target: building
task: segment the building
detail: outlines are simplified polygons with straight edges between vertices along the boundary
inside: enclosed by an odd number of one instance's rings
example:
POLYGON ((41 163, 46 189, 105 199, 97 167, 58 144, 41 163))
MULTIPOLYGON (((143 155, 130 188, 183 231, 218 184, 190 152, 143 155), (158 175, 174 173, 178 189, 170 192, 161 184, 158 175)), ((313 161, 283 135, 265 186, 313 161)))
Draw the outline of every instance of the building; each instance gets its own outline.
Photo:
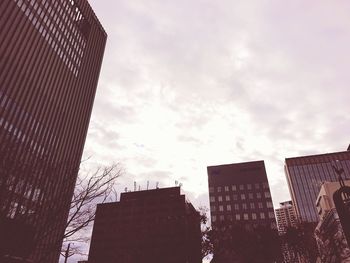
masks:
POLYGON ((57 262, 62 241, 62 237, 86 137, 101 65, 106 41, 106 34, 90 6, 86 0, 61 0, 57 1, 37 0, 1 0, 0 6, 0 128, 0 262, 57 262))
MULTIPOLYGON (((211 166, 207 167, 208 176, 211 220, 213 229, 218 232, 218 236, 214 242, 214 262, 254 262, 247 258, 240 259, 236 252, 236 245, 243 244, 244 237, 252 234, 251 230, 258 235, 259 231, 268 232, 272 236, 277 235, 276 226, 276 222, 270 190, 266 173, 264 161, 255 161, 251 162, 211 166), (241 235, 242 239, 235 240, 241 235), (270 231, 261 230, 266 228, 270 231), (238 244, 235 244, 236 240, 238 244)), ((277 248, 273 247, 274 242, 268 239, 265 245, 269 243, 272 245, 264 252, 269 253, 277 248)), ((261 262, 269 262, 260 258, 261 262)))
POLYGON ((209 186, 210 208, 212 225, 222 222, 242 223, 248 227, 252 227, 260 225, 266 225, 276 227, 276 223, 271 195, 265 168, 264 161, 251 162, 212 166, 207 167, 209 186))
MULTIPOLYGON (((277 223, 278 231, 280 235, 282 235, 286 233, 289 228, 298 226, 297 225, 297 220, 292 202, 293 201, 286 201, 280 203, 280 208, 276 209, 275 211, 277 223)), ((287 244, 282 244, 282 248, 283 262, 288 263, 301 263, 303 262, 300 255, 291 247, 287 244)))
POLYGON ((278 230, 281 234, 285 233, 288 228, 296 226, 297 222, 295 213, 292 201, 288 201, 280 203, 280 208, 276 209, 275 211, 277 223, 278 230))
POLYGON ((198 263, 202 262, 201 253, 201 246, 200 219, 199 214, 180 192, 180 187, 167 188, 123 193, 121 195, 120 202, 101 204, 97 205, 97 211, 93 229, 88 262, 91 263, 110 263, 114 262, 123 263, 133 262, 152 263, 198 263))
POLYGON ((341 167, 344 169, 343 179, 350 179, 350 151, 341 151, 343 152, 338 152, 314 155, 290 158, 285 158, 285 171, 290 192, 295 209, 296 215, 298 219, 304 222, 312 222, 317 223, 319 218, 316 209, 315 204, 322 182, 329 181, 337 181, 338 177, 331 166, 333 165, 341 167))
MULTIPOLYGON (((343 227, 336 208, 333 198, 334 194, 340 187, 339 182, 324 182, 321 187, 316 203, 317 210, 320 220, 315 230, 315 235, 321 259, 321 262, 340 263, 350 262, 350 248, 345 236, 343 227)), ((346 186, 350 186, 350 179, 344 182, 346 186)))

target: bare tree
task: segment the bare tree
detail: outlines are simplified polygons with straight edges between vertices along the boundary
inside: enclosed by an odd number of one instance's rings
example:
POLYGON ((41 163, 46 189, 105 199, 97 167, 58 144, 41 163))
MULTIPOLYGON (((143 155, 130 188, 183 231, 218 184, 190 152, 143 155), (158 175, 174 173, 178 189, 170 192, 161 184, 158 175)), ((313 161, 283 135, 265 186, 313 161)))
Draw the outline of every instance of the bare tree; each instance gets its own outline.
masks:
POLYGON ((120 164, 115 164, 105 167, 99 168, 91 174, 79 174, 70 206, 70 210, 67 222, 65 226, 65 232, 63 237, 62 256, 67 258, 75 254, 82 254, 77 247, 72 245, 73 243, 78 244, 82 242, 87 242, 89 239, 84 232, 85 229, 89 227, 95 218, 96 206, 97 203, 104 203, 107 201, 115 201, 116 195, 114 188, 118 177, 122 175, 123 171, 120 164))

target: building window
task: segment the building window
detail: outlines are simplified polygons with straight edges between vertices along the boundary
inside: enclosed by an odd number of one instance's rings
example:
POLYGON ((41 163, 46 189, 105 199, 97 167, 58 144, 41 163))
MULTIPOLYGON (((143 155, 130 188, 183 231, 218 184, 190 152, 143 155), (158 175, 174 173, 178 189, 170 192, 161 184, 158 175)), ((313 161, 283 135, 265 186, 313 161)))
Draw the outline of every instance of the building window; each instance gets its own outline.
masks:
POLYGON ((273 206, 272 201, 271 203, 270 201, 266 203, 267 208, 273 208, 273 206))
POLYGON ((244 213, 243 216, 244 220, 248 220, 249 218, 247 213, 244 213))
POLYGON ((221 192, 221 187, 219 187, 221 186, 217 187, 217 192, 221 192))
POLYGON ((252 219, 255 220, 257 219, 257 217, 256 213, 252 213, 252 219))
POLYGON ((239 189, 242 190, 244 190, 244 185, 239 185, 239 189))
POLYGON ((210 196, 210 202, 215 202, 215 196, 210 196))
POLYGON ((241 194, 241 200, 245 200, 245 194, 241 194))
POLYGON ((227 207, 226 205, 227 211, 231 211, 231 205, 227 205, 227 207))
POLYGON ((261 209, 263 208, 263 205, 260 201, 258 204, 258 208, 261 209))
POLYGON ((253 199, 254 197, 253 193, 249 193, 249 195, 248 193, 249 199, 253 199))
POLYGON ((260 214, 260 218, 263 219, 265 219, 265 215, 262 211, 260 214))
POLYGON ((220 205, 219 207, 219 211, 222 212, 223 212, 223 205, 220 205))
POLYGON ((236 220, 240 220, 240 214, 236 214, 235 216, 236 220))
POLYGON ((264 182, 263 184, 263 188, 266 189, 268 189, 269 188, 268 183, 264 182))
POLYGON ((264 192, 265 199, 266 198, 270 198, 271 197, 270 192, 264 192))
POLYGON ((222 196, 218 196, 218 201, 221 202, 223 201, 222 196))
POLYGON ((271 219, 275 218, 275 216, 273 212, 269 212, 268 215, 269 213, 269 218, 271 219))
POLYGON ((225 192, 228 192, 229 191, 229 187, 227 186, 225 186, 225 192))
POLYGON ((239 205, 237 204, 234 205, 235 209, 235 210, 239 210, 239 205))
POLYGON ((250 207, 251 209, 255 209, 255 204, 254 203, 250 203, 250 207))
POLYGON ((215 222, 216 220, 216 216, 212 216, 211 219, 212 217, 212 222, 215 222))
POLYGON ((257 198, 260 199, 261 199, 261 193, 256 193, 257 198))
POLYGON ((236 191, 237 190, 236 185, 232 185, 232 191, 236 191))
POLYGON ((252 189, 252 185, 251 184, 247 184, 247 189, 250 190, 252 189))
POLYGON ((228 195, 226 195, 225 198, 226 201, 230 201, 230 196, 228 195))
POLYGON ((255 189, 260 189, 260 185, 257 183, 255 183, 255 189))
POLYGON ((216 211, 216 207, 213 205, 211 206, 209 207, 211 207, 211 211, 214 212, 216 211))
POLYGON ((244 203, 243 202, 242 207, 245 211, 247 209, 247 205, 248 204, 244 203))
POLYGON ((209 187, 209 193, 214 193, 214 187, 209 187))

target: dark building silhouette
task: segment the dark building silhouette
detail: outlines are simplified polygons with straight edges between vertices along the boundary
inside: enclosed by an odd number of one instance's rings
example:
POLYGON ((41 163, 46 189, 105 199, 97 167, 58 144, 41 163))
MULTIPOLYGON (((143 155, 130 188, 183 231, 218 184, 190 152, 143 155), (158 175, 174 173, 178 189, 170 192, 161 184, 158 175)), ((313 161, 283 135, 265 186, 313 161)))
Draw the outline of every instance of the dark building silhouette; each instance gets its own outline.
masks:
POLYGON ((269 226, 276 229, 276 223, 271 195, 265 168, 264 161, 255 161, 251 162, 213 166, 207 167, 209 184, 210 208, 212 225, 214 226, 219 223, 224 222, 226 225, 231 223, 244 225, 248 227, 255 227, 260 225, 269 226))
POLYGON ((212 227, 216 236, 212 239, 214 246, 214 257, 213 262, 217 263, 234 262, 257 262, 261 263, 266 262, 275 262, 275 257, 279 252, 279 245, 277 244, 278 236, 275 217, 271 195, 265 168, 264 161, 256 161, 251 162, 211 166, 207 167, 209 186, 210 206, 212 227))
POLYGON ((350 179, 350 151, 341 151, 343 152, 338 152, 289 158, 285 158, 285 171, 289 188, 297 218, 304 222, 310 222, 317 223, 319 219, 315 204, 318 194, 319 194, 322 183, 326 181, 330 182, 338 181, 338 177, 332 167, 334 165, 344 169, 343 179, 350 179))
POLYGON ((101 204, 97 205, 97 211, 93 229, 88 262, 91 263, 110 263, 114 262, 123 263, 202 263, 201 254, 201 246, 200 219, 199 214, 190 203, 186 201, 185 196, 180 194, 180 187, 167 188, 124 193, 122 192, 120 202, 101 204))
POLYGON ((86 0, 0 0, 0 7, 0 223, 0 262, 57 262, 66 220, 87 132, 106 41, 106 34, 90 6, 86 0))

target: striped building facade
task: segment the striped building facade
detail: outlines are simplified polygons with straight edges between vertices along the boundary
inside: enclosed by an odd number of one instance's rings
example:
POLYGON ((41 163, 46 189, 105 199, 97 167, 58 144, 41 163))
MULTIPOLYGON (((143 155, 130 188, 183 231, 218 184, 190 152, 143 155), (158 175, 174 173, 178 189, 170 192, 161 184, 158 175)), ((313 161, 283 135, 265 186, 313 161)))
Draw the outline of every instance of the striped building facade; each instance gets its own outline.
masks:
POLYGON ((1 0, 0 6, 0 160, 0 262, 57 262, 68 212, 86 137, 104 51, 107 36, 87 0, 1 0))

